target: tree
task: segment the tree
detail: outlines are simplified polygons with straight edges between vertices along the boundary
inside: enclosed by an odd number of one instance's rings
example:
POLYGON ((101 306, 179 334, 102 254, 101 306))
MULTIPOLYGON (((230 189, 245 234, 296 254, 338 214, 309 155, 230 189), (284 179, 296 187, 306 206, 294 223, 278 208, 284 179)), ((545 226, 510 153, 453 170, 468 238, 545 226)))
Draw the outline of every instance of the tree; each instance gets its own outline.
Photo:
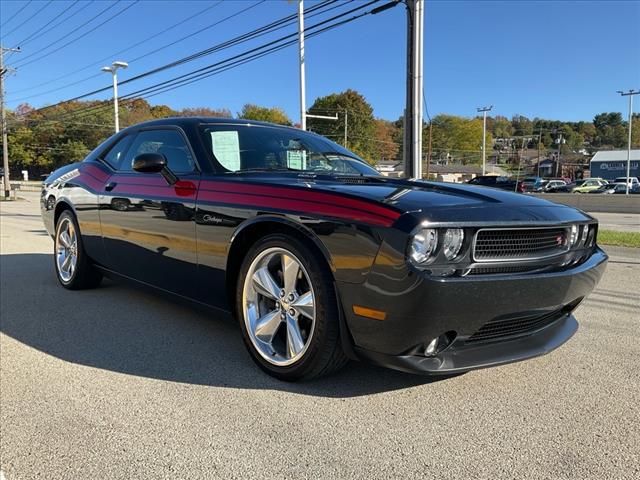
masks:
POLYGON ((292 125, 291 121, 284 111, 284 110, 278 107, 263 107, 252 104, 245 104, 242 109, 242 111, 238 113, 238 118, 251 120, 262 121, 284 125, 292 125))
POLYGON ((506 117, 500 116, 496 116, 493 122, 493 129, 492 133, 495 138, 510 138, 513 134, 513 127, 511 123, 506 117))
POLYGON ((169 117, 176 116, 177 113, 167 105, 157 105, 151 107, 150 112, 152 117, 156 119, 169 117))
POLYGON ((374 119, 375 131, 375 137, 373 146, 375 150, 374 157, 377 160, 396 160, 400 149, 400 145, 397 141, 397 127, 391 122, 380 119, 374 119))
POLYGON ((513 135, 518 136, 528 136, 534 134, 533 127, 533 122, 526 117, 521 115, 514 115, 512 118, 511 123, 513 131, 513 135))
POLYGON ((185 108, 176 113, 177 116, 182 117, 188 117, 190 116, 201 117, 232 118, 232 114, 230 110, 226 108, 217 109, 213 109, 206 107, 196 107, 194 108, 185 108))
POLYGON ((374 163, 379 159, 375 157, 378 151, 374 141, 376 129, 373 114, 373 109, 364 96, 351 88, 343 92, 331 94, 326 96, 317 98, 308 112, 326 115, 338 114, 338 121, 308 118, 307 127, 310 130, 326 136, 340 144, 344 144, 345 118, 345 110, 347 123, 347 142, 345 146, 369 162, 374 163))
MULTIPOLYGON (((483 121, 479 118, 472 119, 450 115, 438 115, 432 119, 433 123, 433 134, 432 132, 433 149, 441 154, 446 153, 448 158, 452 158, 463 163, 479 163, 481 159, 482 136, 483 130, 483 121)), ((487 150, 492 143, 491 132, 487 132, 486 142, 487 150)))

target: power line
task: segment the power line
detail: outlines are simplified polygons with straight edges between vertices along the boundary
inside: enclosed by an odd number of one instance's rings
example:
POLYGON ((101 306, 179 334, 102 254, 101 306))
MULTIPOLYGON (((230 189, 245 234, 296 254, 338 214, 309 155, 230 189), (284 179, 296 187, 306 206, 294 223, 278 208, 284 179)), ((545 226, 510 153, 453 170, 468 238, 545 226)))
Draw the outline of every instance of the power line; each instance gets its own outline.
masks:
POLYGON ((25 20, 17 26, 8 32, 2 35, 2 38, 5 38, 28 22, 34 18, 49 6, 53 1, 53 0, 48 1, 43 7, 38 10, 32 15, 25 20))
MULTIPOLYGON (((296 18, 296 13, 275 21, 269 24, 234 38, 195 53, 188 56, 142 73, 119 83, 119 85, 124 85, 168 69, 231 47, 255 38, 265 33, 271 32, 284 27, 287 23, 296 18)), ((111 85, 72 98, 53 105, 40 108, 35 111, 43 111, 57 106, 61 104, 82 99, 100 93, 111 90, 111 85)), ((327 0, 315 6, 309 8, 308 11, 315 11, 320 8, 335 1, 336 0, 327 0)), ((380 0, 374 0, 365 5, 344 13, 346 14, 364 7, 380 0)), ((213 67, 210 65, 194 71, 197 72, 213 67)), ((191 74, 195 72, 189 72, 183 76, 191 74)), ((276 42, 269 42, 269 45, 276 42)), ((290 37, 295 34, 286 36, 290 37)))
MULTIPOLYGON (((294 33, 280 38, 244 52, 196 70, 125 95, 120 98, 133 100, 137 97, 148 98, 155 95, 187 85, 230 69, 295 44, 297 40, 294 38, 280 45, 276 44, 298 34, 294 33), (265 51, 259 52, 265 48, 270 47, 265 51)), ((324 32, 355 20, 371 13, 371 11, 366 11, 345 20, 340 21, 309 34, 307 38, 311 38, 324 32)), ((355 8, 307 28, 307 32, 329 22, 340 18, 378 2, 380 0, 375 0, 355 8)), ((62 114, 61 118, 72 116, 82 116, 99 110, 106 107, 109 103, 105 102, 101 105, 97 105, 62 114)))
POLYGON ((38 35, 33 36, 33 35, 22 41, 16 44, 21 47, 34 41, 66 22, 70 20, 85 9, 92 3, 88 2, 83 2, 78 9, 66 17, 61 16, 80 1, 76 0, 70 7, 59 14, 56 18, 59 18, 60 21, 56 23, 48 28, 44 30, 38 30, 33 33, 38 35))
POLYGON ((3 22, 0 26, 1 29, 3 27, 17 16, 31 3, 32 3, 32 0, 27 1, 22 7, 9 18, 3 22))
MULTIPOLYGON (((25 89, 15 91, 14 93, 18 93, 32 90, 41 86, 48 85, 61 79, 66 78, 74 74, 88 69, 134 48, 175 28, 213 8, 221 4, 223 0, 219 1, 203 9, 175 24, 126 48, 113 53, 76 70, 25 89)), ((11 99, 12 102, 20 101, 36 97, 66 89, 102 75, 98 73, 63 86, 54 88, 46 91, 22 97, 15 99, 11 99)), ((131 63, 147 55, 144 55, 128 62, 131 63)), ((221 22, 217 22, 205 28, 211 28, 221 22)), ((159 49, 165 48, 175 43, 165 45, 159 49)), ((188 38, 194 34, 181 38, 184 39, 188 38)), ((85 3, 83 8, 90 4, 85 3)), ((248 8, 258 5, 256 4, 248 8)))
MULTIPOLYGON (((220 73, 229 69, 249 62, 297 43, 297 33, 293 33, 226 59, 190 72, 128 94, 120 98, 130 98, 144 95, 148 97, 184 86, 220 73), (290 37, 290 40, 280 45, 274 45, 290 37), (270 46, 268 50, 261 52, 258 51, 270 46)), ((320 26, 378 2, 380 0, 374 0, 365 4, 306 28, 304 31, 308 32, 320 26)), ((368 11, 306 35, 307 39, 324 32, 355 20, 370 13, 368 11)), ((96 106, 91 108, 93 110, 101 108, 96 106)), ((75 112, 69 112, 72 116, 75 112)))
MULTIPOLYGON (((87 31, 51 51, 50 51, 26 62, 23 61, 37 54, 29 55, 21 59, 22 63, 18 63, 14 66, 17 68, 22 68, 49 56, 74 43, 95 31, 102 26, 120 15, 140 1, 141 0, 134 0, 134 1, 101 23, 87 31)), ((79 28, 82 28, 100 16, 105 12, 114 7, 118 3, 114 3, 102 11, 97 15, 93 17, 79 28)), ((64 36, 54 42, 47 47, 48 48, 59 41, 69 37, 64 36)))
POLYGON ((39 37, 44 34, 43 29, 47 27, 57 19, 61 17, 69 10, 75 6, 80 0, 75 0, 74 2, 61 12, 59 14, 55 14, 54 17, 42 26, 37 28, 28 36, 24 39, 20 41, 15 43, 17 47, 18 46, 23 47, 25 43, 27 43, 31 40, 39 37))

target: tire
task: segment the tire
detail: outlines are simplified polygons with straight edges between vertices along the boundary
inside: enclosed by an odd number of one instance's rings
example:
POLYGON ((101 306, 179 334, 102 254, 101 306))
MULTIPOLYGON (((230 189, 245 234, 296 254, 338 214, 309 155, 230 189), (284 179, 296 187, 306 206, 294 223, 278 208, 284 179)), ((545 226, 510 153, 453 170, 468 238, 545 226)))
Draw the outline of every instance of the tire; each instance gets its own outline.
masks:
POLYGON ((236 291, 236 311, 245 345, 256 364, 268 374, 285 381, 309 380, 336 371, 348 362, 341 347, 339 332, 339 318, 340 312, 333 279, 327 264, 303 242, 293 237, 282 234, 272 234, 261 239, 249 249, 240 269, 236 291), (285 277, 284 271, 290 272, 285 277))
POLYGON ((72 290, 88 289, 97 287, 102 279, 102 275, 91 263, 84 250, 77 221, 72 212, 65 209, 57 220, 54 241, 54 263, 57 279, 63 287, 72 290))

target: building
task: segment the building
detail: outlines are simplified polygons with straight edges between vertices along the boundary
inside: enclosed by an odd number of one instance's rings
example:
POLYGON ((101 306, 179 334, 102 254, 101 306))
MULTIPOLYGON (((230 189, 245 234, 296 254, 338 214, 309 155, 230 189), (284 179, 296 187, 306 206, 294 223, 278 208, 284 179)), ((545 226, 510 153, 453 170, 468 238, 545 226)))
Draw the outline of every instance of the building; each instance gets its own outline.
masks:
MULTIPOLYGON (((624 177, 627 173, 627 150, 612 150, 610 151, 599 151, 592 157, 590 164, 590 173, 591 177, 599 177, 608 180, 612 180, 618 177, 624 177)), ((631 150, 631 155, 630 176, 640 178, 640 149, 631 150)))
POLYGON ((375 167, 382 175, 396 178, 404 176, 404 168, 403 163, 393 160, 382 160, 377 163, 375 167))
POLYGON ((482 169, 480 166, 472 165, 465 165, 457 164, 443 165, 431 164, 429 167, 429 177, 438 181, 451 182, 465 182, 477 176, 482 174, 482 169))

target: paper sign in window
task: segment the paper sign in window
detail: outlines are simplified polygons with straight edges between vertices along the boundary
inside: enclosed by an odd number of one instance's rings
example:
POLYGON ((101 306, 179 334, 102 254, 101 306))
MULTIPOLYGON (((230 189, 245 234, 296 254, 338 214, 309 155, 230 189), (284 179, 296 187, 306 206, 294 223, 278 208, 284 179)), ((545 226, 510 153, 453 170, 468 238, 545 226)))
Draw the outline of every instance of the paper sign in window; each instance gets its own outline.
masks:
POLYGON ((306 163, 306 151, 302 150, 289 150, 285 153, 287 153, 287 167, 293 169, 304 170, 306 163))
POLYGON ((212 143, 212 147, 214 155, 220 164, 227 169, 233 171, 240 170, 240 154, 239 137, 237 131, 211 131, 212 143))

